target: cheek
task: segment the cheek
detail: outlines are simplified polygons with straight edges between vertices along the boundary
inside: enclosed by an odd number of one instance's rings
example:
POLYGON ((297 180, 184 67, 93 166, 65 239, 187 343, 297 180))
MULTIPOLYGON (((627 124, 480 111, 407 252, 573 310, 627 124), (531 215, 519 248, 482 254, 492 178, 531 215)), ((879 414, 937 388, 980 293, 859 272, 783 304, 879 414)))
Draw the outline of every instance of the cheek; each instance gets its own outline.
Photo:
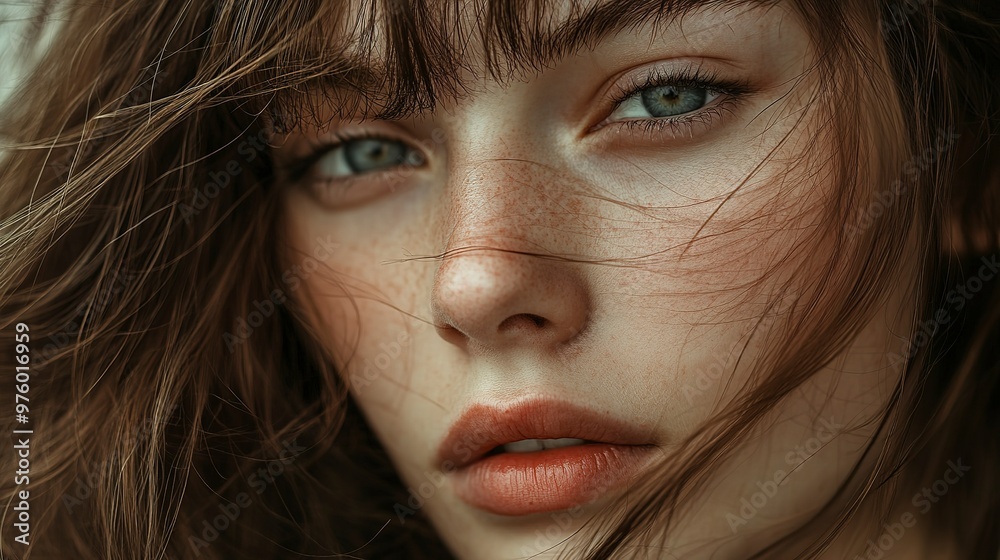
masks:
MULTIPOLYGON (((616 175, 608 174, 610 189, 628 193, 635 206, 616 205, 615 223, 628 224, 614 245, 630 250, 628 264, 605 277, 609 306, 629 311, 608 329, 622 334, 615 342, 639 375, 618 381, 633 388, 643 407, 665 407, 673 438, 680 441, 738 396, 759 383, 777 349, 800 328, 787 322, 793 302, 807 300, 819 287, 814 281, 833 257, 831 238, 836 232, 826 211, 838 197, 831 161, 816 142, 817 132, 804 128, 787 137, 782 147, 760 146, 757 153, 745 159, 703 155, 701 163, 672 164, 639 154, 616 175)), ((774 419, 800 427, 767 435, 772 453, 758 451, 753 454, 763 474, 780 469, 787 453, 809 438, 818 411, 838 420, 869 418, 883 406, 899 371, 888 368, 881 358, 899 343, 890 333, 904 331, 904 301, 889 301, 884 309, 832 363, 809 380, 775 410, 774 419), (890 325, 883 316, 899 318, 890 325)), ((842 477, 837 465, 849 465, 872 433, 866 428, 837 438, 825 451, 827 458, 841 457, 845 461, 814 461, 811 477, 842 477)), ((719 153, 740 153, 735 145, 719 153)))
POLYGON ((376 286, 355 275, 339 271, 316 276, 316 281, 307 283, 305 293, 314 305, 311 320, 326 346, 331 352, 339 374, 348 383, 352 394, 367 410, 398 410, 407 394, 419 391, 419 387, 428 383, 424 378, 428 368, 417 362, 422 353, 417 351, 425 337, 434 334, 433 328, 417 321, 409 321, 396 309, 409 309, 407 303, 412 301, 398 285, 376 286))
POLYGON ((308 251, 311 241, 318 236, 330 236, 339 242, 338 250, 326 265, 303 281, 300 289, 290 295, 304 308, 309 325, 318 337, 367 418, 372 429, 393 455, 407 456, 432 447, 433 442, 421 440, 436 430, 420 424, 436 417, 433 404, 441 393, 453 390, 444 374, 452 369, 441 361, 441 352, 428 352, 437 337, 422 295, 430 292, 428 273, 433 270, 433 263, 394 262, 406 258, 408 249, 418 254, 428 243, 420 223, 381 219, 378 223, 391 224, 378 229, 378 235, 365 234, 375 223, 371 218, 358 220, 355 215, 340 215, 318 208, 306 194, 290 189, 285 198, 284 231, 294 252, 308 251))
MULTIPOLYGON (((641 384, 664 386, 671 396, 672 414, 681 429, 691 429, 745 385, 749 370, 763 349, 756 345, 767 335, 787 328, 783 319, 792 301, 807 294, 808 272, 818 270, 829 256, 821 247, 820 215, 832 186, 809 177, 790 175, 784 165, 765 166, 743 183, 752 166, 714 167, 701 173, 680 175, 663 164, 649 172, 669 179, 670 188, 646 181, 642 212, 615 206, 617 213, 610 221, 627 225, 607 250, 627 253, 622 266, 602 271, 607 307, 626 311, 607 328, 622 335, 618 340, 623 354, 640 363, 641 384), (707 198, 697 192, 720 193, 707 198)), ((640 177, 627 177, 636 186, 640 177)))
POLYGON ((823 250, 823 239, 828 229, 825 212, 835 196, 832 174, 823 163, 810 164, 795 140, 806 132, 795 131, 783 147, 759 146, 751 150, 743 139, 721 144, 718 148, 672 158, 641 153, 630 158, 625 166, 604 169, 605 189, 626 194, 625 204, 607 204, 608 223, 621 224, 615 244, 607 246, 608 253, 626 253, 629 265, 616 275, 619 288, 663 295, 671 309, 714 315, 722 321, 760 316, 763 304, 773 298, 772 288, 794 282, 802 268, 814 269, 825 263, 829 255, 823 250), (796 158, 804 161, 793 167, 788 161, 796 158), (740 309, 736 302, 747 302, 747 308, 740 309))
POLYGON ((413 297, 407 292, 408 278, 393 273, 379 262, 387 256, 384 248, 372 243, 365 245, 333 214, 319 208, 305 193, 289 188, 284 200, 284 234, 288 241, 289 255, 286 259, 286 270, 294 268, 300 255, 310 253, 312 240, 323 237, 335 240, 338 245, 335 254, 320 268, 301 280, 291 295, 304 310, 308 322, 342 374, 356 373, 369 380, 391 374, 398 366, 397 362, 406 355, 400 342, 409 342, 409 334, 395 312, 386 312, 413 297))

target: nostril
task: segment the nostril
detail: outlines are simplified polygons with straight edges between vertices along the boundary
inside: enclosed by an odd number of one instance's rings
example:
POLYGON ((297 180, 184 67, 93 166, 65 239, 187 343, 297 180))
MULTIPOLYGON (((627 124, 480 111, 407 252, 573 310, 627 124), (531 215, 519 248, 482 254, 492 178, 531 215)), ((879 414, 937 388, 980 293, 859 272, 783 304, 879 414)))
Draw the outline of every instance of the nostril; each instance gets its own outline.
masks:
POLYGON ((540 316, 532 314, 526 314, 526 317, 530 319, 534 323, 536 327, 543 327, 547 323, 546 319, 540 316))
POLYGON ((447 323, 443 323, 434 325, 437 332, 443 339, 454 344, 460 344, 466 339, 466 334, 461 332, 455 327, 447 323))
POLYGON ((543 328, 550 322, 545 318, 534 314, 524 313, 522 314, 514 315, 506 319, 499 325, 498 329, 502 331, 513 328, 533 326, 535 328, 543 328))

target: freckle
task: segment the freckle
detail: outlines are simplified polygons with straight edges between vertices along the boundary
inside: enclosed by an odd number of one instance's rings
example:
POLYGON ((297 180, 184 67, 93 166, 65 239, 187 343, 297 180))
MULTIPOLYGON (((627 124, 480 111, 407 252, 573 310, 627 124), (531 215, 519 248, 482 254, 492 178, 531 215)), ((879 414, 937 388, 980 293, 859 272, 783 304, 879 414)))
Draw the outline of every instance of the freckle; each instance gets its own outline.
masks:
POLYGON ((582 213, 582 208, 583 204, 581 199, 578 197, 572 197, 567 200, 566 205, 568 210, 576 214, 582 213))

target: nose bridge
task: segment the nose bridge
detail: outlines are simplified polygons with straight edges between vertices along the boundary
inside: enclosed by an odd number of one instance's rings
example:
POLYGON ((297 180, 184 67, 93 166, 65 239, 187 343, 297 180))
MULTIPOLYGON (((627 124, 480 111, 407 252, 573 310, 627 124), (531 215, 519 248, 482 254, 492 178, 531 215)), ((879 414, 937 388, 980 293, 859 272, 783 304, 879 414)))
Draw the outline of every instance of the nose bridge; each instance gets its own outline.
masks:
POLYGON ((452 240, 496 236, 535 236, 552 251, 566 250, 573 240, 580 241, 585 215, 581 210, 590 205, 584 195, 586 186, 567 165, 548 117, 538 115, 537 109, 520 86, 515 83, 456 110, 456 116, 447 126, 451 136, 448 141, 446 202, 449 212, 447 236, 452 240), (567 225, 576 235, 564 235, 567 225))
POLYGON ((511 155, 502 154, 495 157, 461 157, 450 175, 447 204, 449 218, 444 237, 444 256, 435 272, 432 302, 438 331, 446 340, 467 347, 515 347, 554 348, 571 339, 584 328, 591 304, 585 272, 578 264, 551 257, 577 252, 575 234, 564 226, 569 217, 559 200, 563 194, 554 191, 557 185, 542 163, 511 155))
POLYGON ((448 187, 449 229, 447 233, 450 241, 489 238, 496 242, 507 236, 521 237, 547 229, 566 218, 545 210, 555 207, 556 181, 550 172, 555 155, 548 140, 546 128, 540 120, 531 116, 533 106, 526 101, 524 88, 513 84, 488 92, 475 102, 456 108, 456 118, 449 125, 451 137, 448 142, 448 187))
POLYGON ((503 247, 508 243, 515 243, 539 236, 541 232, 550 230, 564 217, 555 212, 547 211, 553 207, 552 195, 539 180, 538 164, 511 158, 497 158, 486 161, 472 162, 455 175, 448 194, 449 219, 450 227, 446 244, 488 241, 503 247))

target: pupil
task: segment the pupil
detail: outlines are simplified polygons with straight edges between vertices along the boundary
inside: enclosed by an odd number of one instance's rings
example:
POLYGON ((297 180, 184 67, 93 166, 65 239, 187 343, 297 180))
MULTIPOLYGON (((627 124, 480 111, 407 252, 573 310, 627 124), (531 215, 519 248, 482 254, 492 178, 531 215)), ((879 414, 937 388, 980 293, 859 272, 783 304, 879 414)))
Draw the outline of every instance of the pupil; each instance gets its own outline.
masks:
POLYGON ((659 96, 661 101, 674 102, 679 98, 679 94, 675 89, 671 87, 672 88, 665 88, 661 91, 659 96))
POLYGON ((369 155, 370 159, 378 160, 384 155, 385 151, 380 147, 375 147, 370 150, 369 155))

